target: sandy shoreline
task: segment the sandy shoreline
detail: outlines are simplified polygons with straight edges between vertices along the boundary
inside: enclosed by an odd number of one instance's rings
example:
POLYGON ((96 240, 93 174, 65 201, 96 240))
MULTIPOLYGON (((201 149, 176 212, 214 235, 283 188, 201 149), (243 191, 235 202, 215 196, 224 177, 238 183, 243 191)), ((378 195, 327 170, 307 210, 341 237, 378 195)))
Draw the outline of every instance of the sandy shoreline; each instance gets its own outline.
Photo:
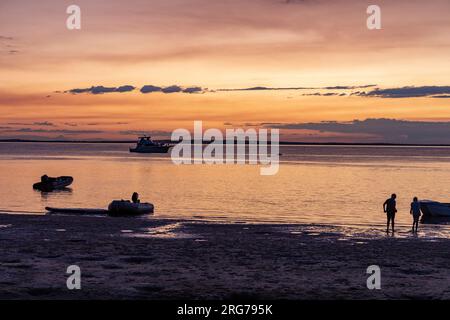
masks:
POLYGON ((174 220, 63 216, 9 215, 0 213, 0 299, 223 299, 244 298, 269 299, 450 299, 450 239, 432 236, 432 231, 425 236, 412 237, 404 228, 394 237, 386 236, 380 229, 366 230, 328 226, 257 224, 234 224, 178 221, 174 220), (82 271, 82 290, 71 290, 66 289, 66 268, 70 265, 79 265, 82 271), (382 290, 368 290, 366 286, 366 267, 374 264, 381 266, 382 290))

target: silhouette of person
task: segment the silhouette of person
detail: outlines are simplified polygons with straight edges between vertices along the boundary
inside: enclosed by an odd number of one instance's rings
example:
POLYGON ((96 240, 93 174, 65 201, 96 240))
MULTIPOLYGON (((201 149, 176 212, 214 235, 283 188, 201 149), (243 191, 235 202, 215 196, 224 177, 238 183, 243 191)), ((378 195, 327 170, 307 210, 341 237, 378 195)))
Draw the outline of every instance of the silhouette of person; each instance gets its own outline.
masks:
POLYGON ((387 228, 386 232, 389 232, 389 225, 391 222, 392 226, 392 232, 394 232, 394 225, 395 215, 397 211, 396 206, 396 194, 392 194, 391 197, 384 202, 383 207, 384 212, 387 214, 387 228))
POLYGON ((413 203, 412 201, 411 205, 410 213, 413 217, 412 233, 413 232, 417 233, 418 227, 419 217, 420 219, 421 213, 420 202, 419 202, 417 197, 413 197, 413 203))
POLYGON ((51 183, 56 181, 57 179, 53 177, 49 177, 47 174, 43 174, 45 175, 41 176, 41 182, 44 183, 51 183))
POLYGON ((132 195, 132 202, 135 203, 140 203, 139 196, 140 195, 136 192, 135 191, 132 195))

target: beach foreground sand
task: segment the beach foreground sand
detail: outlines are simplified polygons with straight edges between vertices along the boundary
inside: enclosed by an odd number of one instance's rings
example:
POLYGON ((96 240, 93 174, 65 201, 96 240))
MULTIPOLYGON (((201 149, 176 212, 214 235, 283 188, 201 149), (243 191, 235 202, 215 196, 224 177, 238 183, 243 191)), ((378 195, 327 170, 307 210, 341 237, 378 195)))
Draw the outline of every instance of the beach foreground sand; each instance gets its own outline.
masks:
POLYGON ((0 215, 0 299, 276 299, 450 299, 450 240, 425 236, 387 236, 380 230, 354 230, 350 228, 303 225, 231 224, 149 219, 61 216, 0 215), (66 270, 69 265, 79 265, 82 275, 82 290, 68 290, 66 286, 66 270), (367 266, 375 264, 381 267, 381 290, 367 290, 367 266))

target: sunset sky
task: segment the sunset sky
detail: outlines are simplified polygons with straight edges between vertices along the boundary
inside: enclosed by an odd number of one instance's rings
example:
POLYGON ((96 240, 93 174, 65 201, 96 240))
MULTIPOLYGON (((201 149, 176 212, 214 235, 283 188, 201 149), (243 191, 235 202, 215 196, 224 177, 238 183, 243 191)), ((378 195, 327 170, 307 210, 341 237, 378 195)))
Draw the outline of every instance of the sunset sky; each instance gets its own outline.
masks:
POLYGON ((166 139, 175 128, 192 128, 194 120, 202 120, 205 126, 218 128, 251 127, 281 128, 282 140, 308 141, 450 143, 450 0, 419 1, 415 0, 368 1, 358 0, 130 0, 126 1, 110 0, 1 0, 0 8, 0 138, 93 139, 134 139, 137 134, 145 132, 166 139), (379 4, 382 14, 382 30, 367 30, 367 10, 369 4, 379 4), (71 3, 81 7, 81 30, 68 30, 66 9, 71 3))

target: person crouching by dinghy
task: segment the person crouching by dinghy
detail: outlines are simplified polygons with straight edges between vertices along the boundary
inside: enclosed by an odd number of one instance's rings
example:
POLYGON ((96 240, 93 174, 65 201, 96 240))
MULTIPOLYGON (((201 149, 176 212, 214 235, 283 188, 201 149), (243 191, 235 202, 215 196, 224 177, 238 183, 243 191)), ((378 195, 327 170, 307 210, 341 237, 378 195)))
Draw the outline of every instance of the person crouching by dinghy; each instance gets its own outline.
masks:
POLYGON ((392 232, 394 232, 394 225, 395 215, 397 211, 396 206, 396 194, 392 194, 391 197, 384 202, 383 207, 384 212, 387 214, 387 229, 386 231, 388 234, 389 230, 389 225, 391 221, 392 227, 392 232))
POLYGON ((150 203, 144 202, 146 203, 141 203, 138 192, 134 192, 132 195, 131 200, 114 200, 109 204, 108 209, 108 215, 113 216, 132 216, 150 214, 154 214, 154 205, 150 203))
POLYGON ((413 220, 412 231, 413 233, 417 233, 418 229, 419 217, 420 219, 421 213, 420 202, 419 202, 417 197, 414 197, 413 201, 411 204, 410 214, 413 216, 413 220))
POLYGON ((54 178, 50 178, 47 174, 43 174, 45 175, 41 176, 41 183, 51 183, 57 180, 54 178))
POLYGON ((136 192, 135 191, 132 195, 132 202, 135 203, 140 203, 139 194, 136 192))

